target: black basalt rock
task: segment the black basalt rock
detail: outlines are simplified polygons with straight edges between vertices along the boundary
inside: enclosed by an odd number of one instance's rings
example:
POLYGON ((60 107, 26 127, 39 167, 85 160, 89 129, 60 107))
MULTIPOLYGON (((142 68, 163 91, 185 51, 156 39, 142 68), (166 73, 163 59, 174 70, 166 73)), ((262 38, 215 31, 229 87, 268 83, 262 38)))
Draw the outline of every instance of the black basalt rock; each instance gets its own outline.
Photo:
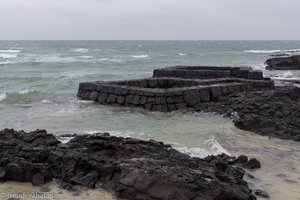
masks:
POLYGON ((265 63, 267 64, 266 69, 271 70, 300 70, 300 55, 294 55, 292 56, 283 56, 271 58, 267 60, 266 61, 265 63))
POLYGON ((204 159, 194 158, 181 153, 167 145, 153 140, 149 141, 111 136, 107 133, 91 135, 77 135, 67 143, 63 144, 52 135, 40 130, 28 133, 5 129, 0 132, 0 181, 6 181, 10 180, 30 182, 35 185, 42 185, 54 179, 60 180, 62 188, 71 190, 77 193, 81 191, 80 187, 94 188, 100 185, 104 188, 114 192, 117 197, 127 199, 159 199, 163 200, 172 199, 188 200, 192 199, 211 200, 250 200, 255 199, 247 183, 243 180, 244 170, 233 163, 241 162, 236 159, 225 154, 215 156, 210 156, 204 159), (19 148, 10 148, 17 145, 19 148))

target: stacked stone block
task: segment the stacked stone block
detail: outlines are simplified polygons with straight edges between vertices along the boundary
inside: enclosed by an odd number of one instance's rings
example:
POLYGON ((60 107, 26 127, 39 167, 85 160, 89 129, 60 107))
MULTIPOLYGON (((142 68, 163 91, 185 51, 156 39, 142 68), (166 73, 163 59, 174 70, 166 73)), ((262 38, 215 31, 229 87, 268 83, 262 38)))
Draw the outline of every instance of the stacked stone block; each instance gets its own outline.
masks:
POLYGON ((172 67, 168 67, 160 69, 155 69, 153 72, 153 77, 175 77, 193 79, 205 79, 224 78, 228 77, 241 78, 256 80, 263 80, 263 75, 262 71, 258 70, 254 70, 250 67, 228 67, 206 66, 174 66, 172 67))
POLYGON ((193 107, 202 102, 206 102, 211 101, 219 97, 231 94, 237 92, 241 92, 249 90, 259 85, 266 88, 272 82, 263 80, 258 81, 238 79, 239 78, 231 79, 228 78, 220 79, 200 80, 172 78, 149 78, 147 79, 141 79, 125 81, 94 82, 80 83, 78 93, 78 97, 82 99, 95 101, 103 104, 124 106, 131 107, 141 107, 148 110, 159 111, 165 112, 183 109, 190 107, 193 107))

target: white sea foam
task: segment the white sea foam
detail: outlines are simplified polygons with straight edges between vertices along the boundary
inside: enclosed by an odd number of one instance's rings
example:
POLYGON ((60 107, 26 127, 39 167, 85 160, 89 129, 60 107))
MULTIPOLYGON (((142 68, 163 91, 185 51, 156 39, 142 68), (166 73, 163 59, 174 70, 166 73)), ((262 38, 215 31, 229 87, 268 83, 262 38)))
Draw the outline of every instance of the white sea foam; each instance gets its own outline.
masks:
POLYGON ((186 56, 188 54, 181 53, 177 54, 181 56, 186 56))
POLYGON ((130 57, 135 58, 147 58, 149 56, 147 55, 130 55, 130 57))
POLYGON ((202 158, 206 157, 211 154, 209 151, 203 148, 190 148, 178 145, 179 144, 173 144, 172 147, 178 151, 182 153, 186 154, 192 157, 197 157, 202 158))
POLYGON ((300 49, 288 49, 286 50, 244 50, 244 52, 249 53, 256 53, 260 54, 259 53, 263 54, 274 53, 287 53, 287 54, 291 53, 295 53, 300 52, 300 49))
POLYGON ((216 141, 214 137, 211 137, 209 140, 205 141, 205 148, 189 148, 181 145, 175 144, 172 145, 172 147, 179 151, 179 152, 187 154, 192 157, 198 157, 203 158, 210 155, 216 155, 224 153, 228 155, 230 155, 228 151, 223 147, 222 148, 221 144, 216 141))
POLYGON ((267 53, 265 54, 270 53, 278 53, 282 51, 280 50, 246 50, 243 52, 250 53, 267 53))
POLYGON ((86 48, 75 48, 77 49, 72 49, 73 52, 84 53, 86 53, 90 50, 86 48))
POLYGON ((99 58, 98 61, 102 61, 113 62, 119 62, 120 63, 124 61, 122 59, 114 58, 99 58))
POLYGON ((15 49, 11 49, 7 50, 0 50, 0 53, 19 53, 23 50, 17 49, 19 50, 15 49))
POLYGON ((290 79, 295 80, 300 80, 300 77, 296 76, 293 72, 289 71, 286 71, 286 72, 279 74, 273 76, 272 78, 276 80, 292 80, 290 79))
POLYGON ((7 97, 6 93, 0 93, 0 102, 5 100, 7 97))
POLYGON ((52 101, 47 99, 45 99, 41 101, 43 104, 48 104, 52 103, 52 101))
POLYGON ((53 54, 55 55, 49 55, 41 57, 35 60, 35 62, 50 63, 71 63, 76 61, 76 58, 74 57, 62 57, 59 55, 53 54))
POLYGON ((6 61, 2 61, 4 62, 0 62, 0 65, 5 65, 12 64, 16 64, 18 62, 6 61))
POLYGON ((33 92, 32 91, 28 89, 23 89, 25 90, 22 90, 16 93, 23 94, 28 94, 29 92, 33 92))
POLYGON ((1 53, 0 54, 0 58, 16 58, 17 56, 17 54, 1 53))
POLYGON ((92 56, 79 56, 79 58, 88 59, 92 59, 94 57, 92 56))

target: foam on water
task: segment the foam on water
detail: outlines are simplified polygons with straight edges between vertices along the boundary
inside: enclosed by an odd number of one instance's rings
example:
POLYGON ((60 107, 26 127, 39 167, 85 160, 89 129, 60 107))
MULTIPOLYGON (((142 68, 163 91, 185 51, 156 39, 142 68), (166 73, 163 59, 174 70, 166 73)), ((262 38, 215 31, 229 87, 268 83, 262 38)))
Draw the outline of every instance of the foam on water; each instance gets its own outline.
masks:
POLYGON ((0 53, 20 53, 22 50, 17 49, 19 50, 15 49, 10 49, 8 50, 0 50, 0 53))
POLYGON ((177 54, 181 56, 186 56, 188 54, 182 53, 177 54))
POLYGON ((83 53, 85 53, 89 52, 89 49, 85 48, 76 48, 71 50, 74 52, 83 53))
POLYGON ((0 65, 6 65, 13 64, 17 64, 19 62, 7 61, 2 61, 4 62, 0 62, 0 65))
POLYGON ((0 93, 0 102, 6 99, 7 97, 6 93, 0 93))
POLYGON ((216 155, 224 153, 228 155, 230 155, 228 151, 213 137, 209 138, 211 139, 205 141, 206 146, 204 147, 206 148, 200 148, 196 147, 190 148, 177 144, 173 144, 172 146, 177 150, 182 153, 184 153, 189 155, 192 157, 197 157, 202 158, 206 157, 210 155, 216 155))
POLYGON ((19 55, 15 54, 3 53, 0 53, 0 58, 15 58, 19 55))
POLYGON ((269 53, 278 53, 282 51, 280 50, 244 50, 244 52, 249 53, 266 53, 264 54, 269 53))
POLYGON ((0 102, 5 102, 11 104, 17 103, 20 102, 30 102, 38 100, 43 94, 37 91, 30 90, 28 89, 23 89, 25 90, 15 91, 5 92, 0 94, 0 102))
POLYGON ((87 59, 91 59, 95 56, 77 56, 80 58, 87 59))
POLYGON ((150 56, 146 55, 130 55, 130 57, 135 58, 146 58, 150 56))

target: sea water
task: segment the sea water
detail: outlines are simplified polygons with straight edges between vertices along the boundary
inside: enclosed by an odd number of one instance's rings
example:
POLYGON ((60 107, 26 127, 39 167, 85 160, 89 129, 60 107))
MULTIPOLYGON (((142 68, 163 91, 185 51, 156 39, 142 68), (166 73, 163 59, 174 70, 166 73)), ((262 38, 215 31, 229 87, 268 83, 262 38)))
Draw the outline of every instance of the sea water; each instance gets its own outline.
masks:
MULTIPOLYGON (((266 71, 264 63, 272 54, 280 53, 297 54, 300 50, 300 41, 0 41, 0 129, 7 128, 29 131, 37 129, 44 129, 53 134, 72 133, 80 133, 109 132, 113 135, 158 140, 171 144, 180 151, 196 157, 202 157, 212 154, 226 153, 235 156, 242 154, 259 159, 262 163, 262 169, 248 172, 254 175, 255 179, 246 178, 252 188, 265 190, 270 193, 271 199, 279 200, 283 199, 300 200, 300 145, 296 142, 265 137, 261 136, 235 128, 231 120, 212 113, 194 113, 183 111, 178 111, 169 113, 149 112, 140 109, 115 107, 99 105, 90 101, 83 101, 76 98, 78 84, 85 81, 108 80, 121 80, 134 78, 151 77, 153 69, 175 65, 215 65, 250 66, 264 71, 265 76, 270 76, 274 78, 300 79, 300 71, 266 71)), ((39 189, 24 184, 14 183, 0 184, 0 192, 13 185, 12 192, 17 192, 22 189, 31 192, 39 189)), ((113 198, 106 193, 97 189, 99 199, 108 199, 113 198)), ((58 199, 72 199, 66 192, 60 191, 58 199)), ((55 186, 50 186, 52 192, 59 191, 55 186)), ((96 195, 96 191, 90 191, 89 195, 96 195)))

